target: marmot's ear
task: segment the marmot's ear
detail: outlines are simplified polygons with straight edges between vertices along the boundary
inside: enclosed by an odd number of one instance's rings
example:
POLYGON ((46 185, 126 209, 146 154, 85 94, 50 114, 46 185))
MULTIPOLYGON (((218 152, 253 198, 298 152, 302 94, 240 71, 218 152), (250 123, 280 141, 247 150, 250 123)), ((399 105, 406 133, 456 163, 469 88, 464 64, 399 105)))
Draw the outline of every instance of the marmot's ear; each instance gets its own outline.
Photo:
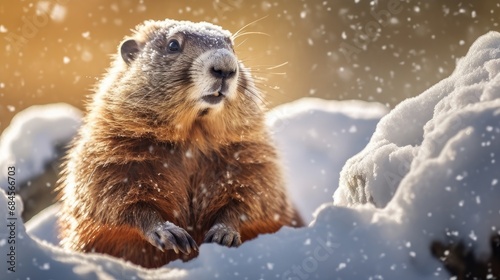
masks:
POLYGON ((137 41, 133 39, 127 39, 121 43, 120 49, 120 53, 123 60, 128 64, 129 64, 135 59, 137 55, 140 50, 140 47, 137 41))

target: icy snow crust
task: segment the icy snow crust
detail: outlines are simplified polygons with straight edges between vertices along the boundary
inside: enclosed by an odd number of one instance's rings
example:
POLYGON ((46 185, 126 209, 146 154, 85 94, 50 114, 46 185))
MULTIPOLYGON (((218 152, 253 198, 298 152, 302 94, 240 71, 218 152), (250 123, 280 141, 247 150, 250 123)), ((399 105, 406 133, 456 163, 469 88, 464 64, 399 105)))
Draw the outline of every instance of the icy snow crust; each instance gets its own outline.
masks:
MULTIPOLYGON (((275 234, 263 235, 236 248, 227 248, 213 244, 202 244, 199 257, 188 263, 176 261, 159 270, 145 270, 111 257, 95 254, 83 254, 65 251, 50 243, 55 241, 52 231, 57 206, 50 208, 37 219, 38 224, 31 224, 28 235, 20 222, 17 231, 17 273, 6 275, 11 278, 100 279, 356 279, 449 279, 449 275, 430 253, 431 241, 461 240, 481 257, 489 253, 489 236, 500 228, 500 183, 500 164, 497 158, 500 152, 500 49, 500 33, 490 33, 478 39, 452 75, 417 97, 403 102, 380 121, 369 143, 362 152, 348 161, 342 170, 339 187, 332 203, 331 196, 337 184, 334 180, 342 165, 335 156, 350 156, 362 149, 378 118, 385 114, 380 106, 368 103, 321 102, 317 100, 304 100, 276 109, 269 121, 282 152, 293 197, 303 214, 319 203, 328 201, 316 211, 316 216, 309 227, 298 229, 284 228, 275 234)), ((8 234, 5 227, 0 227, 0 251, 4 251, 8 234)), ((0 215, 5 221, 7 214, 5 208, 0 208, 0 215)), ((0 261, 0 271, 6 271, 6 261, 0 261)), ((7 204, 5 195, 1 191, 0 204, 7 204)))

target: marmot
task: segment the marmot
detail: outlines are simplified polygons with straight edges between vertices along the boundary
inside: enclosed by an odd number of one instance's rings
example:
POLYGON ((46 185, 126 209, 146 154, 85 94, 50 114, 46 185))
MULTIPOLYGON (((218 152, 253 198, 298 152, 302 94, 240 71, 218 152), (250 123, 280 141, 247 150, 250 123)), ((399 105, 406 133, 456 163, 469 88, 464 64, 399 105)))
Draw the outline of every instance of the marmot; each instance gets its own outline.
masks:
POLYGON ((213 242, 228 246, 236 246, 263 233, 273 233, 285 225, 297 227, 302 225, 301 219, 287 196, 277 153, 264 123, 264 114, 261 94, 256 89, 249 71, 235 56, 232 33, 209 23, 195 23, 184 21, 165 20, 161 21, 147 21, 137 27, 133 34, 122 42, 111 66, 88 105, 84 123, 69 150, 59 187, 61 208, 59 219, 61 246, 78 251, 106 253, 149 268, 158 267, 178 258, 188 260, 196 256, 200 243, 213 242))

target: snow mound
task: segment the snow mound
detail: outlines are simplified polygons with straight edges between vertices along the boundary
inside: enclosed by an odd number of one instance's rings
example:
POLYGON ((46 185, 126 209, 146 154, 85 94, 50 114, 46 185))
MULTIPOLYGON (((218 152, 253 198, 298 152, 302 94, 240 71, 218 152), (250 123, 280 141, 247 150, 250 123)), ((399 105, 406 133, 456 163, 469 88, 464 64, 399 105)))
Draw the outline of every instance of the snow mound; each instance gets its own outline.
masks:
MULTIPOLYGON (((493 145, 498 128, 499 118, 495 110, 499 108, 500 88, 500 48, 500 35, 494 31, 477 40, 464 58, 460 60, 453 74, 418 96, 405 100, 380 121, 372 138, 364 150, 348 161, 342 170, 339 187, 334 196, 335 205, 351 205, 369 203, 381 208, 386 206, 409 173, 414 173, 430 160, 436 160, 441 155, 447 154, 452 157, 458 156, 461 151, 455 151, 449 145, 457 141, 461 143, 465 137, 471 137, 470 133, 482 135, 484 139, 466 150, 480 152, 488 150, 493 154, 485 160, 494 160, 495 151, 498 155, 498 146, 493 145)), ((478 164, 471 159, 464 159, 467 163, 478 164)), ((474 170, 478 168, 474 166, 470 166, 474 170)))
POLYGON ((313 98, 305 98, 274 108, 268 115, 268 124, 271 129, 276 144, 282 155, 283 164, 286 168, 285 175, 288 191, 307 224, 312 221, 314 212, 322 203, 331 203, 331 196, 337 188, 339 177, 339 171, 348 159, 361 150, 367 143, 381 117, 387 113, 387 108, 381 104, 361 101, 329 101, 313 98))
POLYGON ((362 204, 373 205, 382 209, 373 216, 373 223, 385 226, 388 231, 381 236, 411 253, 413 265, 420 267, 422 271, 431 271, 433 266, 428 261, 431 241, 440 241, 446 244, 463 242, 467 248, 473 249, 478 259, 486 259, 490 252, 490 237, 500 230, 500 183, 500 74, 500 33, 492 32, 479 38, 470 49, 466 57, 460 60, 453 74, 417 97, 404 101, 380 121, 372 138, 365 149, 346 163, 342 170, 339 186, 334 195, 334 204, 338 206, 350 206, 362 204))
MULTIPOLYGON (((4 170, 9 166, 15 166, 17 184, 19 185, 44 172, 48 163, 56 159, 56 146, 66 144, 75 134, 81 122, 81 112, 77 109, 67 104, 59 103, 61 104, 54 104, 33 106, 26 109, 17 114, 12 120, 10 124, 3 132, 0 138, 0 175, 1 183, 7 180, 4 170)), ((4 184, 0 185, 6 190, 4 184)))

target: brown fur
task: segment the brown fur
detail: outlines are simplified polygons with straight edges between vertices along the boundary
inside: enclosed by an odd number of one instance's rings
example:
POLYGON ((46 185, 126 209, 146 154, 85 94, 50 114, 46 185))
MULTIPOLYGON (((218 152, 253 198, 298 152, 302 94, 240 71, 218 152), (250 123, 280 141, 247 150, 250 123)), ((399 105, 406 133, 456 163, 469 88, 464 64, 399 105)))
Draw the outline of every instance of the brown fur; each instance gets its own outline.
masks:
POLYGON ((83 125, 68 154, 60 188, 61 211, 59 220, 62 245, 67 248, 87 252, 98 252, 120 257, 145 267, 158 267, 178 258, 191 259, 197 255, 196 250, 184 256, 171 250, 162 251, 149 242, 146 235, 157 222, 170 222, 186 230, 198 245, 202 244, 206 234, 216 223, 232 227, 240 234, 242 242, 254 238, 259 234, 276 232, 282 225, 300 226, 302 222, 287 197, 278 158, 264 125, 264 114, 250 76, 242 64, 238 64, 238 85, 235 100, 226 100, 221 111, 206 110, 203 114, 195 104, 185 98, 192 84, 193 74, 189 67, 195 58, 208 48, 195 32, 172 32, 177 27, 188 31, 194 26, 202 25, 224 39, 219 47, 232 49, 232 41, 227 32, 213 25, 165 20, 161 22, 147 22, 138 28, 132 38, 140 42, 142 50, 129 66, 118 55, 112 67, 97 89, 83 125), (167 36, 183 36, 183 53, 175 57, 164 56, 162 61, 158 56, 167 36))

